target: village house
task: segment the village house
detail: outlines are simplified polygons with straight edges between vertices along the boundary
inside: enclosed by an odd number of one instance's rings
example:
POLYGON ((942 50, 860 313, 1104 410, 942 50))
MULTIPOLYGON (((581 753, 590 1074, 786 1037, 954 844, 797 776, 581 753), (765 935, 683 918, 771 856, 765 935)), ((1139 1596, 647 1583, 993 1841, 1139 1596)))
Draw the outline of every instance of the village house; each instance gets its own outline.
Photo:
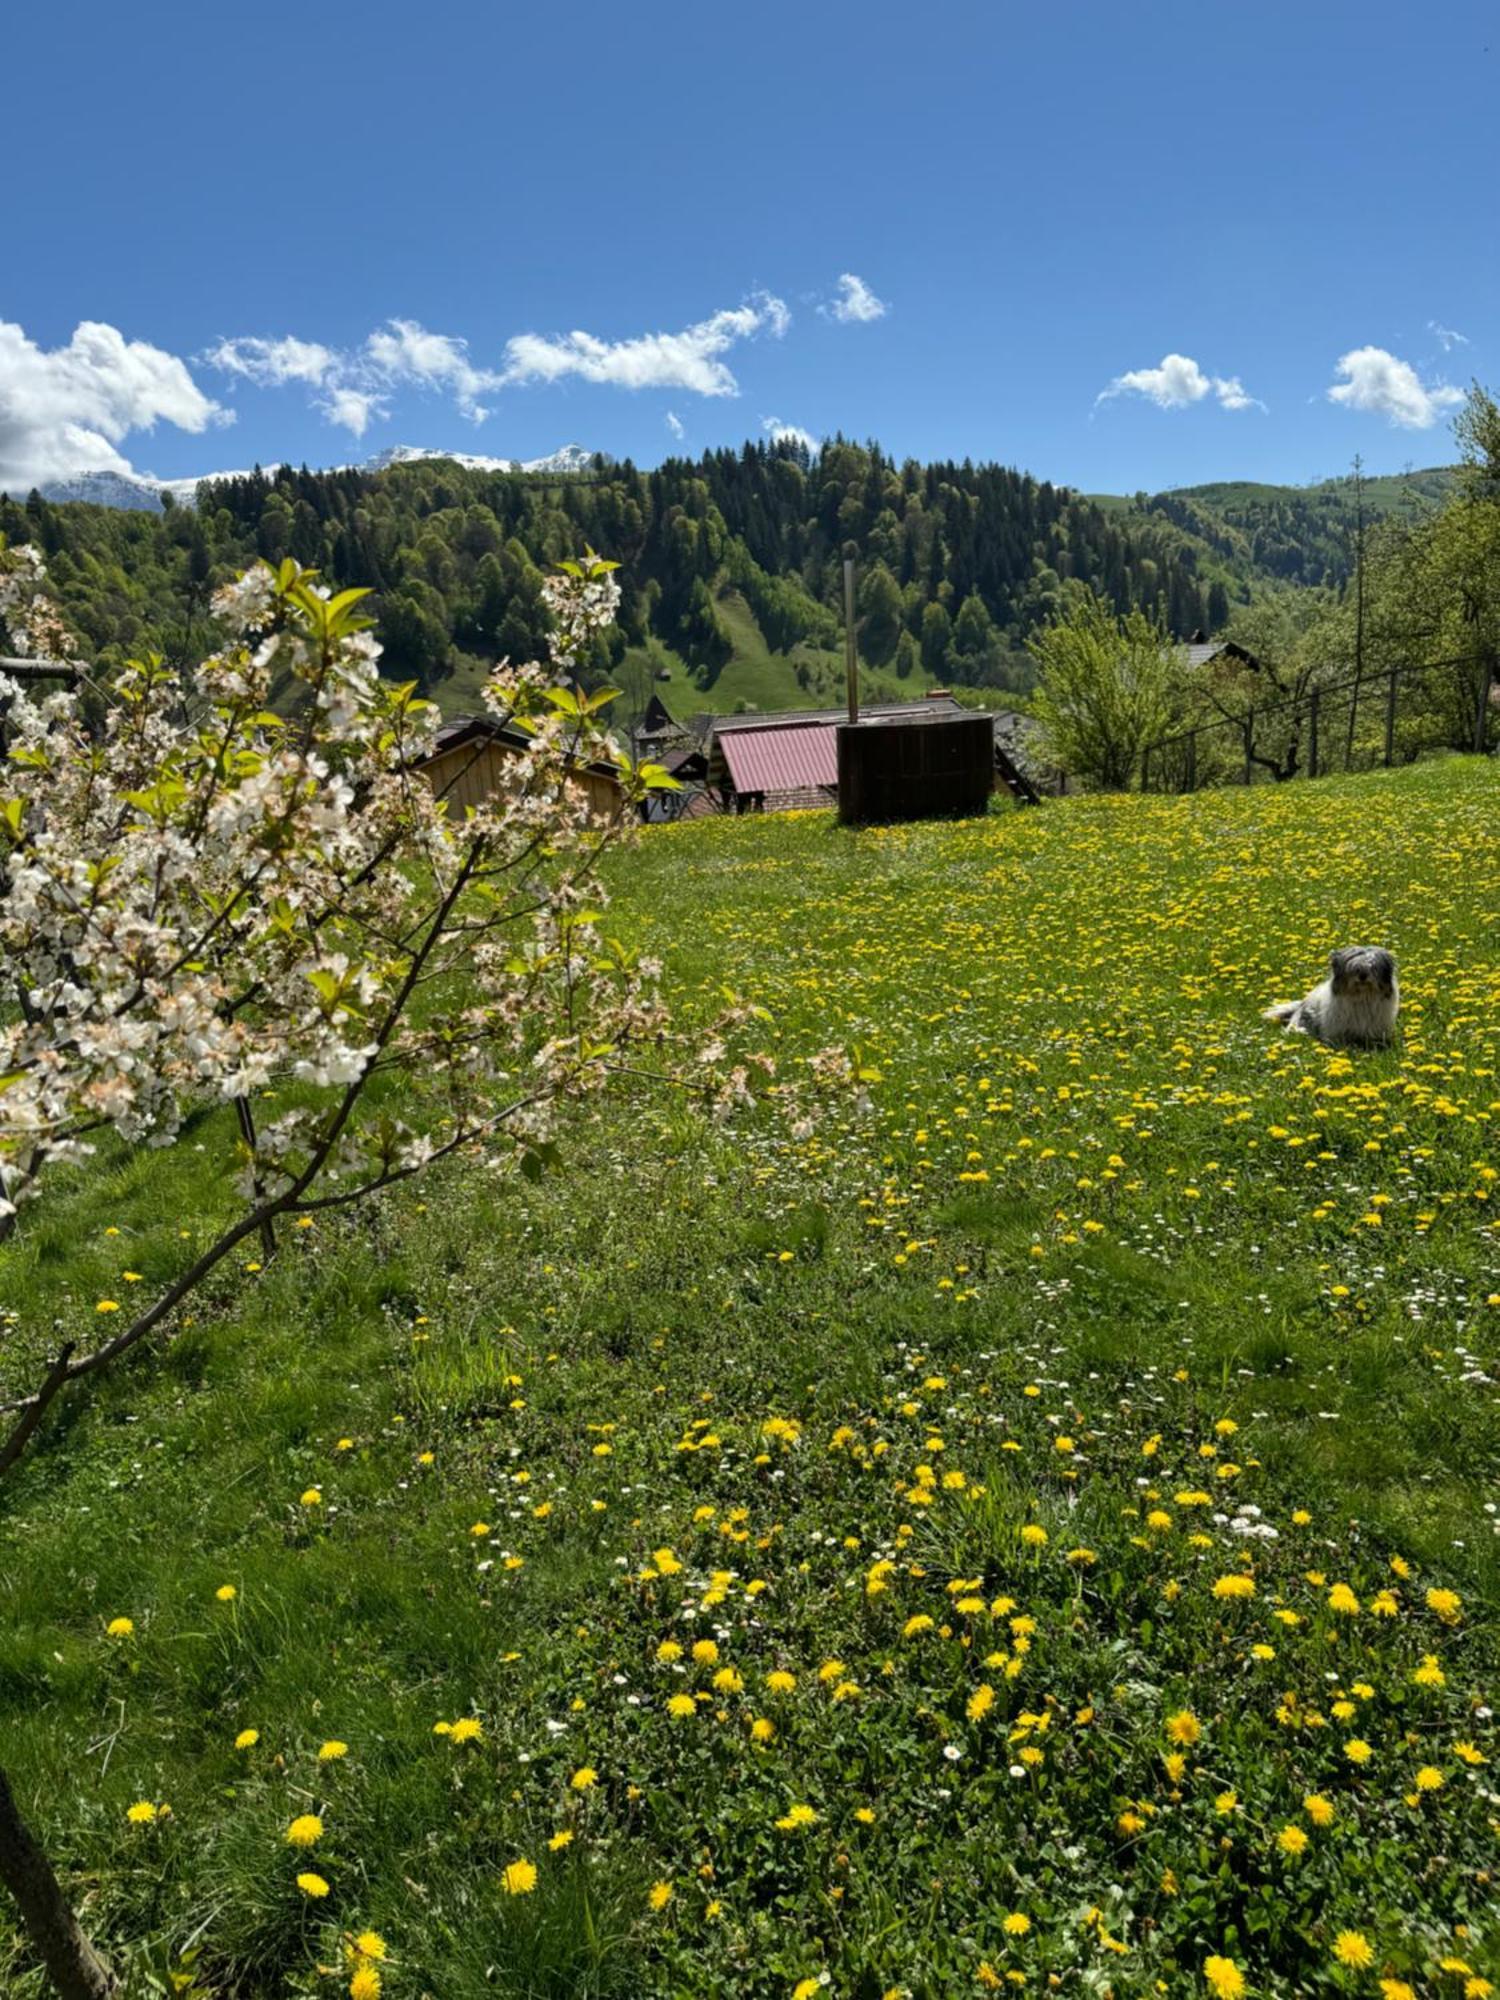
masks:
MULTIPOLYGON (((510 761, 528 745, 525 731, 484 716, 469 715, 452 718, 438 728, 432 753, 417 766, 435 793, 449 803, 455 813, 480 804, 504 787, 510 761)), ((625 797, 618 772, 608 763, 591 761, 578 763, 574 771, 594 813, 609 819, 619 815, 625 797)))

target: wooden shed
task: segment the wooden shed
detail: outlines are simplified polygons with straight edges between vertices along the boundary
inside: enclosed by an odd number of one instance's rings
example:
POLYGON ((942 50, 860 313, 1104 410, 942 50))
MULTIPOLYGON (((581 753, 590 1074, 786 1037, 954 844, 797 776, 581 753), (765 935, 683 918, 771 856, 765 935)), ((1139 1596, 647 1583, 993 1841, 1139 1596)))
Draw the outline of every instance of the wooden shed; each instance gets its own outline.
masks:
MULTIPOLYGON (((464 716, 445 722, 438 730, 433 752, 419 767, 434 791, 458 814, 487 800, 506 787, 508 767, 529 741, 523 731, 482 716, 464 716)), ((623 808, 624 792, 617 771, 605 762, 578 762, 573 775, 584 790, 593 814, 614 819, 623 808)))

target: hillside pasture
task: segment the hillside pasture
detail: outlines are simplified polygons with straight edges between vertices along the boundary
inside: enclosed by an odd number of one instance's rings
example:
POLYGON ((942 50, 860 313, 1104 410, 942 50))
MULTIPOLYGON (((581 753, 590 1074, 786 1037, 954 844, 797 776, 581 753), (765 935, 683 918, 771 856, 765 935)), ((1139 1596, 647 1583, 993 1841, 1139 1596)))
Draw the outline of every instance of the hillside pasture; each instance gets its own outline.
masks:
MULTIPOLYGON (((0 1731, 14 1782, 92 1931, 140 1992, 454 2000, 487 1994, 928 2000, 970 1992, 1484 1995, 1500 1977, 1495 1718, 1500 1582, 1500 773, 1459 760, 1362 779, 1169 798, 1078 798, 964 823, 851 832, 825 813, 657 828, 615 868, 619 932, 664 957, 679 1014, 709 1016, 726 984, 770 1010, 765 1047, 789 1071, 831 1041, 857 1048, 868 1085, 799 1137, 764 1115, 716 1128, 681 1101, 619 1096, 568 1135, 561 1169, 535 1186, 449 1166, 369 1211, 287 1230, 278 1258, 216 1284, 169 1343, 77 1395, 0 1498, 0 1731), (1272 1030, 1259 1011, 1314 984, 1333 944, 1386 943, 1402 961, 1402 1036, 1390 1051, 1338 1052, 1272 1030)), ((214 1221, 230 1122, 211 1115, 171 1153, 111 1160, 0 1256, 5 1372, 24 1384, 41 1346, 91 1331, 100 1302, 167 1279, 214 1221)), ((41 1982, 0 1910, 0 1987, 34 2000, 41 1982)))

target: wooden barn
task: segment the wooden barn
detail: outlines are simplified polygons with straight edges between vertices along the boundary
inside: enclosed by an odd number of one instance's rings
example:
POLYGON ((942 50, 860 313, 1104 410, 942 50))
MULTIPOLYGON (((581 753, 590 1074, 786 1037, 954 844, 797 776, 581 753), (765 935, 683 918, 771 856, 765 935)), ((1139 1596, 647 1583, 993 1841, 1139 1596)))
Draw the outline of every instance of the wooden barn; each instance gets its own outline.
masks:
MULTIPOLYGON (((524 731, 483 716, 462 716, 440 725, 432 753, 419 767, 435 793, 447 801, 456 813, 481 803, 505 788, 507 767, 528 742, 524 731)), ((574 774, 584 789, 593 813, 611 819, 622 811, 624 794, 617 771, 605 762, 579 762, 574 774)))

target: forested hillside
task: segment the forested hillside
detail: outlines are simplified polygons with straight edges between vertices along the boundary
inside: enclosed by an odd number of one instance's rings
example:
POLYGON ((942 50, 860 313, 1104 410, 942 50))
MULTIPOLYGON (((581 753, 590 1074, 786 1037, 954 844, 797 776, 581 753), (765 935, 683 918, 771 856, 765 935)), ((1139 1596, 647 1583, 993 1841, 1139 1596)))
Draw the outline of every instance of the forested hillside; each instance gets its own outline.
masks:
POLYGON ((1219 482, 1129 498, 1097 497, 1101 508, 1132 523, 1171 524, 1197 547, 1199 572, 1228 578, 1232 587, 1289 585, 1314 588, 1339 588, 1353 576, 1361 515, 1367 528, 1392 519, 1411 522, 1429 513, 1453 496, 1456 475, 1451 468, 1432 468, 1377 478, 1342 477, 1303 487, 1237 482, 1219 482))
MULTIPOLYGON (((495 472, 431 458, 378 471, 284 469, 202 486, 198 505, 151 513, 0 497, 0 532, 42 545, 59 595, 92 657, 107 665, 149 647, 187 665, 209 649, 212 587, 256 556, 314 564, 336 585, 369 587, 390 674, 416 680, 451 713, 472 706, 488 664, 498 656, 533 657, 542 647, 541 577, 546 566, 588 544, 622 562, 623 617, 610 649, 588 665, 624 687, 624 716, 639 712, 654 687, 675 711, 832 703, 841 687, 841 558, 847 549, 860 560, 860 648, 871 699, 946 683, 995 702, 1025 691, 1033 678, 1025 640, 1058 609, 1070 580, 1090 584, 1120 611, 1140 604, 1179 635, 1222 628, 1236 606, 1311 589, 1339 590, 1353 572, 1360 500, 1352 478, 1301 489, 1230 482, 1158 494, 1088 498, 997 465, 896 463, 877 447, 834 441, 815 459, 793 445, 748 444, 647 470, 601 460, 577 475, 495 472)), ((1362 482, 1366 522, 1427 512, 1451 491, 1452 473, 1434 470, 1362 482)))
POLYGON ((1119 608, 1142 603, 1182 635, 1227 614, 1227 598, 1200 577, 1197 550, 1169 520, 1112 514, 1081 496, 996 465, 896 463, 877 448, 834 441, 815 459, 794 447, 751 444, 643 471, 626 462, 567 477, 494 473, 435 459, 372 473, 280 470, 201 487, 198 507, 171 506, 161 515, 31 500, 0 500, 0 528, 12 541, 35 540, 44 548, 54 586, 92 656, 107 664, 149 647, 187 664, 207 650, 212 587, 251 558, 294 556, 341 586, 369 586, 390 673, 417 680, 450 711, 470 705, 487 661, 537 653, 542 637, 541 578, 545 565, 590 545, 622 562, 623 616, 612 654, 592 664, 622 680, 633 708, 657 685, 674 707, 724 709, 833 699, 838 684, 842 554, 860 558, 860 646, 874 695, 941 682, 998 693, 1028 685, 1025 637, 1054 610, 1067 580, 1088 582, 1119 608))

